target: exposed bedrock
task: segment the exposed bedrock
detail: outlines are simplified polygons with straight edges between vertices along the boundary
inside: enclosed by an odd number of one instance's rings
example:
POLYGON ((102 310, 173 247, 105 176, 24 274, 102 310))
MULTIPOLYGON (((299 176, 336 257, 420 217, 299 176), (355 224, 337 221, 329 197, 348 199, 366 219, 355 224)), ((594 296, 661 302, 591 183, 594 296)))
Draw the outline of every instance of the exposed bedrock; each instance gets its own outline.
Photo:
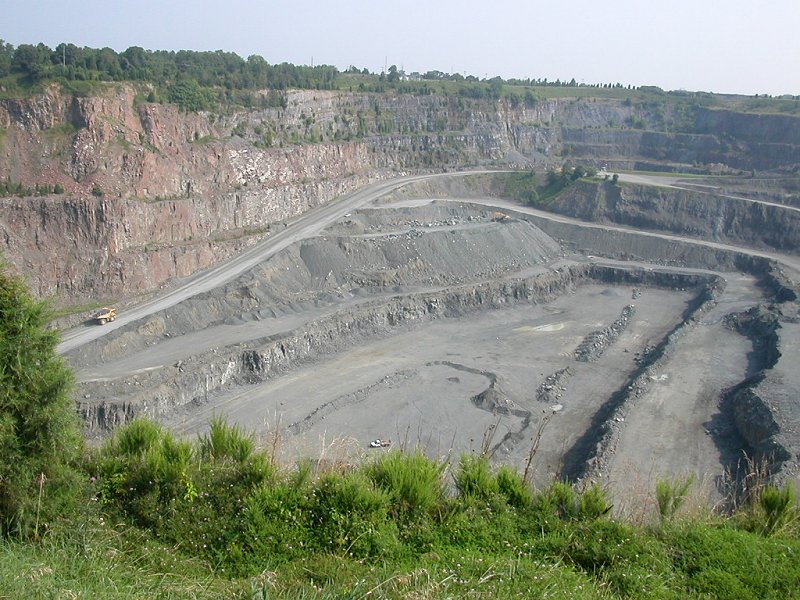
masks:
MULTIPOLYGON (((713 284, 717 278, 640 270, 624 275, 622 270, 573 265, 526 278, 511 278, 476 284, 469 283, 432 292, 407 294, 369 301, 356 307, 338 311, 290 331, 192 356, 178 364, 140 373, 124 381, 94 381, 81 384, 80 410, 89 429, 102 434, 135 414, 161 418, 179 406, 202 402, 232 384, 248 384, 263 381, 313 359, 350 347, 360 340, 390 335, 404 327, 409 327, 441 318, 457 318, 479 311, 490 310, 522 303, 537 303, 549 301, 588 280, 607 282, 634 281, 641 285, 688 288, 713 284)), ((141 326, 138 330, 129 325, 117 340, 108 342, 110 346, 146 347, 149 341, 141 326)), ((157 327, 153 335, 163 335, 157 327)))
POLYGON ((719 195, 713 192, 665 188, 627 184, 619 187, 608 183, 577 182, 553 201, 540 208, 593 222, 622 224, 639 229, 668 232, 706 240, 737 243, 757 248, 771 248, 795 253, 800 244, 800 211, 793 208, 760 203, 719 195))
MULTIPOLYGON (((0 240, 5 258, 29 279, 38 296, 54 296, 65 305, 154 291, 172 278, 187 276, 237 252, 277 222, 300 213, 372 181, 414 171, 457 169, 485 164, 545 168, 560 166, 569 155, 587 163, 691 170, 696 162, 717 169, 775 169, 800 163, 800 118, 790 115, 755 114, 687 107, 683 102, 643 103, 609 99, 552 98, 529 102, 462 98, 458 96, 360 93, 321 90, 287 91, 285 107, 232 111, 222 114, 180 112, 175 105, 141 102, 133 86, 111 85, 91 97, 75 97, 54 85, 29 99, 0 99, 0 174, 30 188, 59 186, 65 194, 46 198, 1 199, 0 240)), ((719 215, 719 236, 760 243, 742 218, 727 212, 719 215)), ((670 214, 652 215, 634 203, 619 215, 633 222, 665 219, 670 214)), ((762 244, 788 249, 790 234, 776 233, 762 244)), ((756 223, 773 218, 756 212, 749 217, 756 223)))
MULTIPOLYGON (((257 193, 245 190, 210 198, 177 198, 148 202, 132 199, 38 197, 34 198, 0 198, 0 237, 5 255, 26 278, 33 291, 40 296, 56 296, 60 302, 82 303, 149 292, 176 278, 186 277, 241 252, 264 237, 270 230, 270 225, 305 211, 366 184, 368 179, 357 175, 346 177, 342 176, 323 181, 290 183, 262 189, 257 193)), ((314 159, 309 148, 302 151, 311 163, 314 159)))
POLYGON ((800 379, 793 368, 779 360, 783 352, 792 352, 797 346, 798 323, 796 315, 788 316, 782 314, 781 307, 760 305, 746 312, 730 315, 726 320, 726 324, 752 340, 753 350, 749 358, 749 378, 726 392, 724 400, 730 406, 736 427, 751 449, 753 459, 768 466, 771 473, 779 478, 796 477, 800 474, 800 446, 797 441, 798 437, 800 410, 797 399, 800 395, 800 379))

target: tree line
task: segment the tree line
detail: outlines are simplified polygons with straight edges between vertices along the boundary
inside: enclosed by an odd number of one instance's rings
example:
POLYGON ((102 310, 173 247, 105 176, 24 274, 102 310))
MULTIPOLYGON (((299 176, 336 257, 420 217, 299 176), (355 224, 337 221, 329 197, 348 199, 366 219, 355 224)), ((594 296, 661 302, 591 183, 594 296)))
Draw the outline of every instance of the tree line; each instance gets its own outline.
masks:
MULTIPOLYGON (((57 79, 72 81, 146 81, 163 87, 180 82, 195 82, 203 88, 215 87, 231 90, 333 89, 340 72, 336 67, 328 65, 307 66, 288 63, 270 64, 261 55, 251 55, 245 59, 233 52, 180 50, 176 51, 148 50, 135 45, 119 53, 108 47, 101 48, 79 47, 71 43, 61 43, 53 49, 42 43, 14 46, 0 39, 0 79, 16 74, 30 84, 57 79)), ((378 74, 351 66, 344 73, 378 77, 377 82, 368 87, 377 89, 414 87, 412 82, 447 81, 463 84, 460 94, 469 97, 498 98, 501 87, 505 84, 514 86, 623 88, 621 84, 587 84, 558 79, 552 82, 546 78, 508 79, 497 77, 481 79, 472 75, 434 71, 407 74, 393 65, 386 72, 378 74)))
POLYGON ((148 50, 133 46, 119 53, 110 48, 79 47, 70 43, 60 43, 54 50, 43 44, 22 44, 16 47, 0 39, 0 79, 15 73, 32 84, 55 79, 65 79, 69 81, 145 81, 164 86, 180 81, 193 81, 202 87, 221 87, 230 90, 246 90, 265 89, 282 90, 290 88, 313 89, 330 89, 339 73, 337 68, 329 65, 301 66, 288 63, 270 64, 261 56, 253 55, 245 59, 232 52, 182 50, 178 51, 148 50))

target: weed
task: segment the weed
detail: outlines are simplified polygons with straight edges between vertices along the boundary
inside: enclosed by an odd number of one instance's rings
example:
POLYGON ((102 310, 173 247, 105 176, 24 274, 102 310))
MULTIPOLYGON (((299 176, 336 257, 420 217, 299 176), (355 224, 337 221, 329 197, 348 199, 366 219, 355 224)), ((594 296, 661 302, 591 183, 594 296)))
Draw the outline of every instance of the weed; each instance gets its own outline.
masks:
POLYGON ((410 519, 430 513, 438 506, 444 496, 443 475, 446 465, 430 459, 418 452, 411 453, 389 452, 375 463, 367 467, 367 474, 377 486, 387 491, 393 502, 392 509, 395 515, 410 519))
POLYGON ((663 525, 671 521, 675 515, 681 508, 686 498, 688 492, 695 480, 693 475, 679 479, 671 480, 658 480, 656 487, 656 497, 661 525, 663 525))
POLYGON ((768 485, 762 490, 759 502, 765 517, 764 521, 763 532, 768 535, 772 534, 778 531, 788 523, 793 516, 796 517, 796 498, 793 488, 788 484, 782 488, 772 485, 768 485))
POLYGON ((498 482, 492 472, 487 457, 464 454, 461 459, 459 468, 454 477, 457 490, 461 496, 474 498, 480 500, 489 500, 498 494, 499 490, 498 482))

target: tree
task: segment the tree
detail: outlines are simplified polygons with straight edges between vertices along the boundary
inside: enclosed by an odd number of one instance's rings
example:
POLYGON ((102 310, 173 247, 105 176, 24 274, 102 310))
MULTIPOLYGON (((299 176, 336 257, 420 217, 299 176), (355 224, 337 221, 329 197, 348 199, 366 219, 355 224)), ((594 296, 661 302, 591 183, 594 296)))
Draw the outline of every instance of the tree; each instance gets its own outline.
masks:
POLYGON ((0 39, 0 77, 6 77, 11 71, 12 62, 14 53, 14 49, 12 45, 5 42, 4 40, 0 39))
POLYGON ((45 303, 32 299, 22 278, 8 274, 5 263, 0 262, 0 534, 37 535, 46 528, 47 524, 76 502, 80 479, 74 465, 82 450, 82 438, 74 402, 71 396, 73 375, 56 351, 59 336, 57 331, 47 328, 48 312, 45 303))
POLYGON ((200 86, 196 80, 187 80, 179 81, 172 85, 169 91, 169 100, 177 105, 183 110, 189 112, 194 112, 204 110, 207 106, 209 102, 209 97, 207 92, 200 86))

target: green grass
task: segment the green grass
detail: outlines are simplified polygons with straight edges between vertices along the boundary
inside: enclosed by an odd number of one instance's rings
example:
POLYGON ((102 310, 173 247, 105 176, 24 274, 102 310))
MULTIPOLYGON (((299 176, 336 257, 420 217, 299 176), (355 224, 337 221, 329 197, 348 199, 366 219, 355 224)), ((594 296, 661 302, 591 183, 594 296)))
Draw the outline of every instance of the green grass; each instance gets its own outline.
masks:
POLYGON ((125 525, 115 527, 105 523, 100 512, 84 516, 85 520, 64 522, 39 543, 8 540, 0 541, 0 598, 80 598, 84 599, 149 598, 178 599, 209 598, 232 598, 242 594, 245 588, 243 583, 213 572, 201 561, 176 554, 172 548, 157 541, 147 534, 125 525))
POLYGON ((639 525, 610 517, 613 500, 597 485, 580 489, 559 481, 536 493, 510 468, 494 469, 485 458, 465 454, 457 465, 431 460, 418 453, 391 451, 361 465, 316 465, 306 462, 292 469, 277 468, 246 432, 215 418, 208 433, 192 442, 178 441, 163 427, 137 420, 84 461, 87 497, 78 513, 54 524, 39 541, 0 540, 0 598, 267 598, 271 599, 398 598, 794 598, 800 589, 800 533, 795 495, 772 488, 733 517, 708 513, 691 521, 679 518, 639 525))

